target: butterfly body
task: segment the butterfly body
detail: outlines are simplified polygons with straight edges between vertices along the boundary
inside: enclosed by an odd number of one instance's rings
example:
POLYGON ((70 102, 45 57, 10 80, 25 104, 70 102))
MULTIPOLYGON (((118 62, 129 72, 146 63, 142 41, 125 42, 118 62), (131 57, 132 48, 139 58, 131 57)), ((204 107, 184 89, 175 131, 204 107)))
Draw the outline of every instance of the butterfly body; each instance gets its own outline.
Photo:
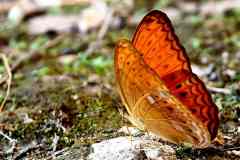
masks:
POLYGON ((146 15, 139 25, 132 41, 125 40, 121 40, 117 43, 115 51, 115 70, 117 82, 121 97, 131 118, 131 122, 139 128, 147 130, 168 141, 179 144, 191 144, 195 147, 202 148, 206 147, 211 143, 211 139, 215 138, 218 125, 217 109, 213 102, 202 81, 196 75, 192 73, 189 61, 184 49, 180 44, 174 32, 170 21, 165 14, 159 11, 153 11, 146 15))

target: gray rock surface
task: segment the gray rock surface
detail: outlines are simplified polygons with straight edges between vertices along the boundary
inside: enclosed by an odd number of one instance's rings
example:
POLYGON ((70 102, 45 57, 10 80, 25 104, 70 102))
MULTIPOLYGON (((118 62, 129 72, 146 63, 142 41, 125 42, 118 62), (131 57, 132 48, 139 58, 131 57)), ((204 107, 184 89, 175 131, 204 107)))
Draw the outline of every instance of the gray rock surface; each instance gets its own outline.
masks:
POLYGON ((140 149, 138 149, 141 143, 141 142, 140 138, 133 138, 135 139, 131 141, 131 139, 127 137, 119 137, 112 139, 103 141, 92 145, 93 152, 88 156, 88 160, 135 160, 140 159, 140 158, 142 154, 140 151, 140 149))
POLYGON ((162 143, 155 143, 155 145, 151 139, 147 139, 140 137, 117 137, 119 138, 114 138, 109 140, 105 140, 99 143, 93 144, 91 147, 92 152, 88 155, 87 159, 90 160, 142 160, 147 159, 158 160, 162 160, 167 158, 169 160, 174 160, 176 159, 175 152, 170 146, 161 144, 162 143))

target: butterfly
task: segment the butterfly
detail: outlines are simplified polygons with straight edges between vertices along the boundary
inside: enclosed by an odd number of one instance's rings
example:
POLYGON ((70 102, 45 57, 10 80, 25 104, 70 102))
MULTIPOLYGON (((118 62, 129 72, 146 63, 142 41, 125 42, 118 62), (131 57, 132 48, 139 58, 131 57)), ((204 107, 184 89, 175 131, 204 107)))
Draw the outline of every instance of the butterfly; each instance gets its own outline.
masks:
POLYGON ((178 38, 175 33, 171 22, 165 13, 157 10, 153 10, 144 17, 138 26, 132 40, 122 39, 117 42, 115 49, 114 65, 117 85, 122 100, 130 117, 129 120, 140 129, 151 132, 163 139, 172 143, 190 145, 196 148, 206 148, 217 135, 219 123, 218 110, 204 84, 196 75, 192 72, 189 59, 184 48, 180 43, 178 38))

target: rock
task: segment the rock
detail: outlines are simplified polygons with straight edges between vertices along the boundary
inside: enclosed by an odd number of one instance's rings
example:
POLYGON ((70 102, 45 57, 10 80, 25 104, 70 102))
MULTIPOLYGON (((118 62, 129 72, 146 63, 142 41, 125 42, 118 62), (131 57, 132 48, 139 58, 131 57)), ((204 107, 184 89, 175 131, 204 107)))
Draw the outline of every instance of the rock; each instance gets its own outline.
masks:
POLYGON ((171 146, 162 144, 160 143, 150 143, 151 147, 147 149, 145 149, 145 153, 148 159, 155 160, 174 160, 178 159, 176 157, 175 151, 171 146))
POLYGON ((87 158, 89 160, 138 160, 149 159, 160 160, 165 159, 172 160, 176 160, 175 152, 173 148, 171 146, 167 145, 163 145, 162 143, 156 142, 150 139, 145 139, 145 137, 120 137, 112 139, 108 140, 105 140, 99 143, 93 144, 91 148, 93 152, 89 154, 87 158))
POLYGON ((103 141, 92 145, 93 152, 89 155, 87 159, 90 160, 134 160, 138 160, 141 155, 140 149, 138 149, 137 150, 137 145, 139 147, 141 142, 140 138, 132 138, 135 139, 131 142, 130 138, 124 137, 120 137, 112 139, 103 141))
POLYGON ((235 155, 240 157, 240 151, 234 150, 231 152, 235 155))
POLYGON ((192 69, 193 73, 194 73, 201 77, 209 75, 211 73, 212 73, 214 66, 215 65, 209 64, 209 65, 205 67, 201 67, 197 65, 193 64, 191 65, 192 69))

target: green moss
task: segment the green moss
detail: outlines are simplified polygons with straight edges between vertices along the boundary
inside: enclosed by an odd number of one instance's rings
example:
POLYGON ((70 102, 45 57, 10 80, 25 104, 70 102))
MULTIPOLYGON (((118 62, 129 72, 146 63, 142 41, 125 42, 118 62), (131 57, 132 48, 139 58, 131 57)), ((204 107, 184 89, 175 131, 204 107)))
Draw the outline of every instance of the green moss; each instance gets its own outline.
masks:
MULTIPOLYGON (((4 126, 3 132, 17 140, 20 147, 32 141, 36 141, 40 144, 44 144, 46 156, 51 149, 55 135, 59 137, 57 145, 57 150, 79 143, 86 145, 113 137, 118 136, 117 129, 123 125, 122 118, 119 114, 116 106, 119 102, 115 96, 114 82, 113 49, 117 40, 122 37, 131 37, 136 26, 127 26, 120 31, 112 28, 108 31, 103 40, 102 46, 98 50, 86 56, 86 51, 91 43, 95 41, 97 36, 97 32, 90 32, 83 36, 72 34, 65 34, 63 39, 57 44, 47 49, 42 48, 47 42, 51 41, 54 35, 47 34, 33 35, 29 35, 26 28, 26 23, 24 22, 17 27, 11 26, 6 23, 0 26, 0 42, 1 48, 11 48, 14 54, 9 54, 9 64, 11 65, 21 57, 27 55, 31 50, 35 50, 39 55, 23 63, 22 67, 18 68, 13 74, 11 90, 11 94, 8 99, 5 107, 6 113, 1 113, 0 120, 1 127, 4 126), (24 122, 24 114, 34 121, 28 123, 24 122), (98 77, 96 81, 88 83, 88 81, 92 75, 98 77), (95 86, 99 90, 95 93, 91 93, 91 89, 95 90, 95 86), (110 85, 110 89, 104 90, 105 84, 110 85), (65 57, 67 60, 62 62, 65 57)), ((219 75, 219 79, 211 81, 212 86, 223 88, 231 88, 232 92, 228 95, 218 94, 214 94, 214 99, 220 110, 221 120, 221 126, 229 120, 233 121, 237 121, 239 114, 240 103, 238 85, 240 74, 239 65, 236 56, 240 46, 239 41, 239 26, 240 22, 239 9, 226 11, 223 16, 210 16, 203 18, 196 14, 183 13, 179 26, 175 28, 182 34, 178 37, 186 41, 185 45, 190 56, 197 64, 201 64, 203 57, 207 59, 206 65, 214 63, 214 72, 219 75), (223 76, 225 69, 231 69, 236 71, 236 76, 230 79, 223 76), (229 53, 229 60, 224 65, 221 55, 224 51, 229 53)), ((80 6, 73 6, 50 8, 47 13, 57 15, 63 13, 77 13, 87 6, 84 5, 80 6)), ((176 151, 178 158, 185 159, 196 159, 194 150, 183 147, 178 147, 176 151)), ((137 11, 134 10, 131 20, 146 14, 146 6, 153 6, 152 2, 138 1, 136 8, 141 8, 137 11)), ((171 6, 176 4, 172 1, 162 0, 155 3, 155 6, 171 6)), ((0 139, 0 143, 6 146, 10 143, 5 139, 0 139)), ((5 95, 5 89, 0 94, 0 103, 5 95)), ((0 68, 0 74, 5 71, 4 67, 1 63, 0 68)))
POLYGON ((185 159, 189 157, 191 157, 192 153, 192 149, 188 147, 182 146, 178 147, 176 150, 176 154, 177 158, 181 159, 185 159))
POLYGON ((81 100, 82 105, 83 105, 82 109, 83 110, 78 113, 76 117, 77 117, 72 128, 71 132, 77 137, 87 136, 92 137, 97 137, 101 138, 105 136, 104 134, 108 129, 114 130, 120 127, 122 123, 121 117, 118 112, 115 105, 111 99, 108 99, 111 97, 104 97, 86 98, 86 99, 82 97, 81 100), (108 98, 104 100, 103 99, 103 98, 108 98))
POLYGON ((72 71, 76 72, 80 72, 84 73, 84 71, 87 72, 94 72, 100 75, 104 75, 105 73, 110 71, 110 68, 111 70, 113 66, 113 62, 112 58, 98 54, 93 57, 87 56, 87 55, 83 53, 79 53, 78 55, 78 59, 77 59, 71 64, 70 65, 72 71))
POLYGON ((46 81, 44 80, 40 80, 32 82, 28 82, 28 86, 18 88, 13 91, 13 96, 16 101, 8 104, 10 106, 14 104, 20 111, 17 115, 24 113, 28 115, 33 121, 29 123, 24 123, 22 118, 17 117, 8 122, 14 125, 14 130, 11 132, 12 138, 16 138, 20 143, 28 143, 35 140, 40 141, 50 147, 51 147, 55 135, 59 137, 57 148, 60 149, 71 145, 80 141, 85 144, 93 143, 102 139, 111 137, 115 135, 117 129, 121 127, 122 123, 122 119, 117 110, 115 98, 107 94, 103 94, 100 96, 90 96, 83 92, 78 81, 66 80, 59 80, 54 78, 46 81), (21 111, 23 105, 25 109, 21 111))

